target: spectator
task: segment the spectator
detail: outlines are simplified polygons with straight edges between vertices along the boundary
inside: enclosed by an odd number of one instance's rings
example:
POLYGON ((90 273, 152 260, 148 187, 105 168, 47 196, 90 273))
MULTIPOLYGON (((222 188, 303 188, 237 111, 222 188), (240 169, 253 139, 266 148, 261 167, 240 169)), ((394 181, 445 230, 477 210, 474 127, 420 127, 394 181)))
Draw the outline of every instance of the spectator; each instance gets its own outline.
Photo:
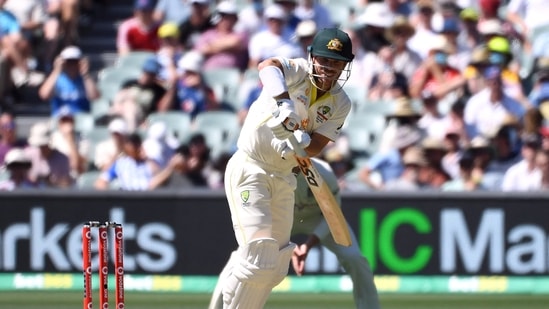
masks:
POLYGON ((522 89, 522 82, 519 75, 516 73, 517 69, 513 67, 512 60, 513 62, 513 55, 511 51, 511 43, 507 38, 498 36, 493 38, 492 38, 487 42, 487 46, 489 53, 489 61, 491 65, 499 66, 501 70, 501 77, 505 93, 518 101, 525 107, 529 107, 530 105, 525 96, 522 89))
POLYGON ((160 47, 156 54, 157 60, 160 66, 160 69, 157 77, 162 83, 166 85, 177 76, 177 64, 183 55, 185 50, 179 41, 179 30, 177 24, 171 23, 165 23, 158 29, 158 36, 160 40, 160 47))
POLYGON ((403 74, 392 70, 386 70, 373 76, 367 95, 369 101, 374 104, 384 104, 381 102, 376 101, 392 101, 410 97, 409 96, 408 89, 408 80, 403 74))
POLYGON ((29 177, 29 171, 32 165, 32 163, 23 149, 17 148, 12 148, 6 155, 5 160, 2 165, 8 171, 10 176, 9 179, 0 181, 0 191, 13 191, 17 189, 32 189, 36 188, 35 184, 33 183, 29 177))
POLYGON ((461 71, 466 67, 469 61, 472 48, 462 44, 458 39, 459 34, 462 31, 460 27, 459 20, 457 17, 448 17, 443 20, 442 26, 439 32, 446 40, 448 42, 449 48, 451 51, 448 55, 448 64, 453 67, 461 71))
POLYGON ((391 148, 388 151, 375 153, 368 161, 366 165, 361 169, 359 174, 360 180, 373 189, 381 190, 388 181, 398 178, 401 174, 404 167, 402 161, 403 155, 408 148, 416 144, 421 138, 420 131, 411 126, 402 126, 397 129, 394 141, 391 148), (374 172, 378 172, 381 176, 381 183, 377 183, 373 180, 372 175, 374 172))
POLYGON ((484 190, 482 184, 477 181, 474 177, 473 173, 474 165, 474 159, 473 155, 469 152, 465 152, 462 157, 458 159, 459 171, 459 176, 455 178, 444 183, 441 187, 442 191, 473 191, 484 190))
POLYGON ((125 55, 132 51, 157 51, 159 47, 158 30, 160 25, 153 17, 153 11, 155 7, 155 0, 135 0, 133 17, 125 20, 119 26, 117 34, 117 50, 119 55, 125 55))
POLYGON ((210 11, 210 0, 191 0, 191 14, 188 19, 179 25, 180 39, 181 45, 187 50, 192 50, 194 47, 199 36, 207 30, 213 28, 212 17, 210 11))
POLYGON ((481 136, 475 136, 471 141, 469 147, 464 151, 469 151, 473 157, 473 165, 472 176, 474 180, 478 183, 482 182, 485 174, 487 171, 488 167, 494 158, 493 146, 490 141, 485 138, 481 136))
POLYGON ((263 0, 249 0, 247 5, 240 9, 238 15, 238 21, 235 27, 235 31, 240 32, 245 34, 249 37, 253 34, 260 30, 263 25, 263 17, 264 5, 263 0))
POLYGON ((158 111, 160 108, 162 100, 168 95, 166 89, 163 87, 158 79, 158 74, 160 70, 160 65, 155 57, 150 57, 144 62, 140 76, 136 79, 131 79, 122 84, 121 88, 115 96, 109 114, 124 118, 129 131, 133 131, 143 124, 143 122, 150 113, 158 111))
POLYGON ((478 29, 479 14, 477 10, 470 7, 466 7, 461 10, 459 16, 464 31, 460 33, 458 37, 458 41, 464 46, 471 50, 483 43, 483 38, 481 34, 478 29))
POLYGON ((360 45, 365 53, 372 52, 376 55, 382 47, 390 46, 390 43, 387 39, 385 32, 393 23, 395 16, 390 12, 388 7, 383 3, 372 2, 367 5, 364 11, 357 19, 357 27, 356 31, 359 39, 360 39, 360 45))
POLYGON ((441 165, 444 171, 453 179, 458 179, 460 176, 460 171, 459 160, 463 157, 464 151, 460 143, 460 134, 455 131, 447 131, 443 141, 446 152, 444 156, 441 161, 441 165))
POLYGON ((404 168, 402 172, 398 178, 388 181, 382 190, 389 191, 418 191, 421 187, 420 179, 421 169, 427 167, 427 162, 424 156, 423 151, 420 147, 410 147, 404 153, 402 161, 404 168))
POLYGON ((110 168, 123 151, 123 144, 126 137, 131 133, 128 129, 126 122, 121 118, 113 118, 107 127, 111 135, 107 140, 101 141, 95 146, 94 163, 95 167, 101 171, 105 171, 110 168))
MULTIPOLYGON (((510 0, 507 6, 506 15, 507 13, 507 18, 519 31, 523 38, 527 39, 531 37, 535 29, 549 24, 547 17, 549 14, 549 6, 544 1, 528 0, 510 0)), ((525 51, 529 53, 532 42, 525 41, 525 51)))
POLYGON ((522 159, 517 163, 509 167, 509 169, 504 173, 501 189, 504 191, 530 191, 538 189, 539 185, 540 174, 541 172, 536 165, 536 154, 540 147, 540 141, 538 135, 536 134, 523 135, 522 140, 521 155, 522 159))
POLYGON ((493 29, 492 33, 498 35, 509 38, 515 39, 524 44, 524 37, 517 31, 515 26, 513 22, 505 18, 500 16, 500 9, 502 4, 501 0, 479 0, 479 7, 481 15, 479 20, 479 24, 478 26, 481 33, 486 32, 482 30, 493 29))
POLYGON ((534 84, 532 89, 528 97, 529 102, 536 108, 540 108, 543 102, 549 100, 549 66, 544 67, 540 67, 534 75, 534 84))
POLYGON ((17 135, 17 128, 14 116, 11 112, 4 111, 0 115, 0 165, 4 163, 5 155, 12 149, 17 147, 21 148, 26 146, 26 142, 18 140, 17 135))
POLYGON ((2 21, 0 25, 0 106, 5 105, 13 84, 20 86, 27 82, 28 78, 29 72, 26 60, 18 49, 23 39, 21 32, 21 28, 15 16, 5 8, 5 4, 6 0, 0 0, 0 18, 2 21), (15 72, 19 74, 11 76, 15 72))
POLYGON ((357 19, 356 34, 360 44, 357 44, 359 52, 359 57, 355 62, 354 69, 358 68, 360 82, 359 86, 370 88, 372 84, 372 80, 375 75, 384 72, 393 71, 392 63, 393 51, 388 47, 391 45, 386 36, 386 29, 390 27, 393 23, 394 17, 384 3, 370 3, 362 14, 357 19))
POLYGON ((504 175, 510 167, 517 163, 521 160, 520 152, 518 147, 519 143, 517 136, 517 129, 510 125, 504 124, 492 138, 492 144, 494 148, 494 156, 487 168, 482 179, 482 183, 485 188, 489 190, 497 191, 501 189, 504 175))
POLYGON ((486 80, 486 87, 478 93, 470 98, 465 106, 464 117, 468 130, 469 136, 473 137, 477 135, 492 136, 504 122, 506 119, 513 118, 517 121, 522 121, 525 111, 521 104, 506 94, 503 90, 501 75, 501 71, 497 66, 492 66, 484 70, 484 77, 486 80))
POLYGON ((540 190, 549 190, 549 152, 546 150, 540 149, 536 154, 535 160, 536 164, 536 166, 540 171, 540 179, 538 180, 537 189, 540 190))
MULTIPOLYGON (((410 126, 417 130, 421 131, 418 125, 418 122, 422 115, 412 106, 411 100, 407 97, 401 97, 390 102, 395 105, 394 110, 392 113, 385 116, 386 120, 386 127, 385 127, 381 137, 381 142, 378 147, 378 152, 385 152, 392 148, 392 145, 396 137, 395 136, 399 127, 404 126, 410 126)), ((378 102, 373 104, 387 104, 387 102, 378 102)))
POLYGON ((51 135, 51 147, 59 151, 69 158, 70 167, 72 175, 78 175, 84 172, 86 168, 86 158, 85 154, 87 150, 79 133, 75 131, 75 120, 74 115, 70 109, 66 106, 61 108, 54 120, 57 120, 51 135))
POLYGON ((165 188, 168 189, 176 189, 193 188, 194 186, 190 179, 186 176, 187 168, 186 163, 184 155, 180 153, 176 153, 170 160, 164 169, 163 169, 157 174, 151 180, 149 188, 152 190, 165 188))
POLYGON ((171 188, 180 187, 208 187, 207 175, 205 173, 207 167, 210 163, 210 150, 206 144, 206 140, 202 134, 194 134, 190 139, 188 143, 179 147, 165 169, 156 176, 152 183, 153 189, 163 185, 171 188))
POLYGON ((247 67, 247 47, 248 43, 247 36, 242 33, 235 32, 234 27, 238 19, 238 13, 236 5, 228 0, 218 3, 214 17, 215 27, 206 31, 199 36, 195 44, 195 49, 202 53, 205 57, 203 68, 205 70, 223 68, 236 68, 243 72, 247 67))
POLYGON ((297 2, 297 0, 273 0, 272 3, 276 5, 278 5, 283 8, 286 14, 286 25, 291 35, 295 35, 295 30, 297 26, 301 20, 296 14, 297 2))
POLYGON ((297 25, 295 33, 295 38, 300 47, 301 51, 301 57, 306 58, 308 53, 307 49, 312 43, 312 41, 316 33, 318 28, 316 24, 313 20, 303 20, 297 25))
POLYGON ((472 50, 471 55, 468 66, 462 71, 463 75, 466 80, 466 86, 465 88, 466 96, 469 97, 476 94, 482 90, 485 86, 482 72, 490 65, 489 58, 489 51, 487 47, 483 44, 478 46, 472 50))
POLYGON ((453 102, 460 93, 465 83, 465 79, 461 75, 459 70, 448 64, 448 55, 452 53, 452 48, 445 37, 439 36, 427 41, 430 46, 428 57, 424 60, 413 76, 410 86, 410 93, 413 98, 419 98, 426 93, 430 93, 439 99, 439 104, 445 106, 449 105, 449 102, 453 102))
POLYGON ((218 105, 218 101, 212 88, 207 85, 201 73, 203 62, 203 57, 199 52, 193 51, 188 51, 178 63, 179 70, 182 70, 181 76, 169 86, 166 96, 162 100, 159 106, 159 111, 174 110, 178 110, 188 114, 193 118, 198 114, 207 110, 212 106, 218 105))
POLYGON ((411 78, 421 63, 421 57, 415 52, 410 49, 407 44, 409 40, 415 33, 415 29, 404 16, 397 16, 390 28, 387 29, 386 37, 391 42, 392 54, 392 67, 395 71, 404 75, 407 80, 411 78))
MULTIPOLYGON (((329 28, 336 26, 333 22, 331 17, 330 12, 327 7, 318 1, 312 0, 301 0, 297 6, 294 10, 295 17, 301 21, 310 20, 314 21, 318 28, 319 29, 329 28)), ((296 26, 296 31, 298 25, 299 25, 299 22, 296 26)))
POLYGON ((539 133, 541 138, 541 150, 544 151, 549 151, 549 127, 547 126, 543 126, 539 129, 539 133))
POLYGON ((299 56, 300 54, 299 46, 291 40, 293 33, 286 27, 288 15, 280 5, 273 4, 265 9, 264 15, 267 25, 266 29, 261 30, 253 35, 250 39, 248 46, 249 58, 248 68, 257 68, 258 63, 263 60, 273 56, 281 56, 289 58, 293 58, 299 56))
POLYGON ((89 63, 87 59, 83 57, 81 50, 75 46, 71 46, 64 48, 55 61, 54 66, 52 71, 39 89, 39 94, 42 100, 50 100, 51 112, 51 116, 56 116, 63 106, 68 106, 73 113, 82 112, 91 112, 90 102, 100 97, 100 95, 95 82, 89 74, 89 63))
POLYGON ((15 16, 20 26, 22 37, 17 48, 25 60, 30 63, 34 59, 35 53, 34 47, 41 43, 43 32, 43 27, 47 17, 44 2, 40 0, 6 0, 4 8, 15 16))
POLYGON ((156 5, 154 12, 154 19, 159 23, 174 23, 177 25, 181 24, 189 18, 191 14, 191 5, 189 1, 185 0, 159 0, 156 5))
POLYGON ((179 147, 178 142, 174 136, 171 136, 166 125, 162 122, 158 122, 151 124, 147 131, 147 138, 144 140, 143 145, 144 152, 147 159, 155 161, 160 168, 165 168, 168 164, 170 159, 175 153, 175 148, 179 147))
POLYGON ((437 35, 433 29, 432 24, 433 18, 435 11, 435 4, 433 0, 419 0, 415 2, 418 11, 415 17, 410 18, 415 20, 412 24, 416 30, 415 34, 409 39, 408 44, 409 48, 420 56, 424 60, 429 57, 430 51, 430 45, 426 42, 432 42, 437 40, 437 35))
POLYGON ((116 180, 120 190, 129 191, 142 191, 150 189, 151 182, 155 174, 159 173, 159 167, 154 161, 146 158, 142 146, 142 140, 138 133, 132 133, 125 138, 123 144, 122 153, 107 170, 102 173, 95 183, 95 188, 99 190, 104 190, 108 189, 112 182, 116 180))
POLYGON ((422 115, 418 122, 418 126, 425 131, 428 136, 438 139, 442 139, 443 135, 445 134, 446 118, 439 110, 439 105, 438 107, 439 100, 431 93, 427 92, 422 95, 423 110, 422 115))
POLYGON ((49 123, 45 122, 38 122, 32 126, 28 140, 29 146, 24 150, 32 162, 32 166, 29 172, 29 179, 40 187, 59 188, 67 188, 72 187, 75 183, 75 175, 71 173, 70 159, 65 154, 50 146, 51 138, 51 131, 49 123))

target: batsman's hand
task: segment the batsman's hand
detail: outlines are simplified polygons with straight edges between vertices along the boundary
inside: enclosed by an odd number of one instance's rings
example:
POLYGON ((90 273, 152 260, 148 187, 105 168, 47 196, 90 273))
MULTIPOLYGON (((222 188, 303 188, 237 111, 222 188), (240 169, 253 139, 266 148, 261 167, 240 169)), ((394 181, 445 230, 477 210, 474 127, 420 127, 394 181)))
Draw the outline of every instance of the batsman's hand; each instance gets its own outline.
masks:
MULTIPOLYGON (((291 158, 295 154, 295 150, 293 149, 293 145, 286 140, 288 139, 282 140, 275 137, 271 142, 271 146, 279 153, 282 158, 287 159, 291 158)), ((298 142, 300 148, 304 149, 310 144, 311 138, 309 134, 301 130, 297 130, 292 133, 295 137, 298 142)))
POLYGON ((298 276, 300 276, 304 274, 305 262, 309 249, 308 251, 308 247, 306 244, 302 244, 297 246, 296 247, 293 251, 291 260, 292 262, 292 266, 295 272, 298 276))
POLYGON ((292 132, 299 128, 300 118, 295 112, 294 104, 292 100, 286 99, 281 100, 277 101, 278 108, 273 114, 273 118, 270 119, 267 124, 272 131, 274 136, 280 140, 284 140, 288 138, 292 132))

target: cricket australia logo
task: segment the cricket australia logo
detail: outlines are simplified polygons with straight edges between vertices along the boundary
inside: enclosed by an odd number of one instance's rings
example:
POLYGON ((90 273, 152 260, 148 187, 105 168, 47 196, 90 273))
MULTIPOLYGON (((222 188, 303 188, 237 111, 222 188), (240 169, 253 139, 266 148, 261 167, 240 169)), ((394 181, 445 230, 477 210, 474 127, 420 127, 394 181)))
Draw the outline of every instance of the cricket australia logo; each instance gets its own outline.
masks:
POLYGON ((316 122, 318 123, 322 123, 326 121, 332 116, 332 112, 330 107, 328 106, 321 106, 317 109, 317 113, 316 122))
POLYGON ((247 201, 249 200, 250 194, 249 190, 245 190, 240 193, 240 195, 242 202, 242 206, 244 206, 245 207, 250 205, 251 204, 247 201))
POLYGON ((330 40, 327 45, 326 45, 329 50, 334 50, 340 52, 341 52, 343 48, 343 44, 342 43, 339 39, 335 38, 331 40, 330 40))

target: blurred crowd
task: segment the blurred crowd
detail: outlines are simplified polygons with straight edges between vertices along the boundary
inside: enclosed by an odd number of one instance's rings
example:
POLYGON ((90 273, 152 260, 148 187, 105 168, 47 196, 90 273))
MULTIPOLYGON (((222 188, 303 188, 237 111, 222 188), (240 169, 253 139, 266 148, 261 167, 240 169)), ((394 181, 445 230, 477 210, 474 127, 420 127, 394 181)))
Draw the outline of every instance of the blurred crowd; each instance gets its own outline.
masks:
POLYGON ((237 132, 262 87, 257 75, 257 63, 271 56, 307 57, 307 48, 318 29, 337 25, 353 38, 354 55, 351 77, 344 87, 354 105, 341 137, 325 150, 321 157, 331 164, 340 179, 341 189, 352 191, 370 190, 515 191, 544 190, 549 187, 549 51, 549 6, 545 1, 527 0, 378 0, 263 0, 134 0, 132 15, 119 22, 116 29, 116 63, 93 74, 85 52, 78 46, 80 29, 92 22, 94 5, 112 6, 112 2, 88 0, 0 0, 0 49, 0 96, 3 100, 0 121, 0 163, 3 167, 0 189, 31 188, 83 188, 133 190, 155 190, 163 188, 222 188, 225 163, 235 149, 237 132), (17 134, 16 115, 9 109, 14 91, 30 84, 37 87, 39 97, 50 105, 50 119, 34 124, 24 139, 17 134), (208 114, 222 116, 206 122, 208 114))

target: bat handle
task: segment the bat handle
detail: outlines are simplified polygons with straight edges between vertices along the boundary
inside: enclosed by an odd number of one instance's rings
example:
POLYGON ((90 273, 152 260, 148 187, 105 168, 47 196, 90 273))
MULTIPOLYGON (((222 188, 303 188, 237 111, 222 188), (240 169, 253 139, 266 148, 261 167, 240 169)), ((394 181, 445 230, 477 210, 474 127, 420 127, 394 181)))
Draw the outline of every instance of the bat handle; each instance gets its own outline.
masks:
POLYGON ((288 137, 288 140, 290 144, 291 144, 293 149, 298 157, 308 157, 307 153, 306 152, 301 146, 297 140, 294 134, 293 134, 288 137))

